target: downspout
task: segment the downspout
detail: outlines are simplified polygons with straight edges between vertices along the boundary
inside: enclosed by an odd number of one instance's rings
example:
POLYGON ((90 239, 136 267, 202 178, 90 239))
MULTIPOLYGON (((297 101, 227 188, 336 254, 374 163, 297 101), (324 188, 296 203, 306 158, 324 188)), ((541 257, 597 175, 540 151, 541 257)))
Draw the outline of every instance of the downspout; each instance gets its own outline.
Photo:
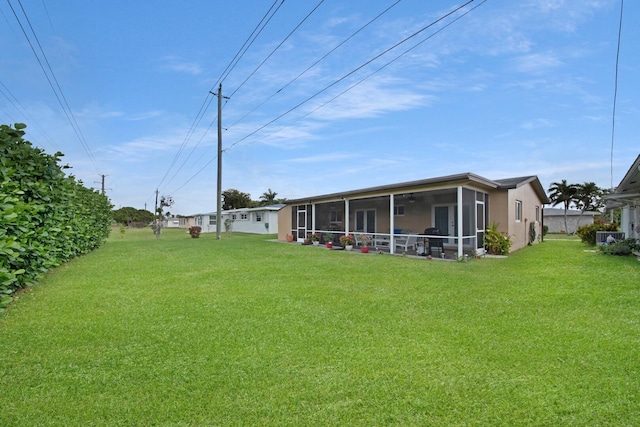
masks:
POLYGON ((316 204, 315 202, 311 204, 312 208, 312 233, 316 233, 316 204))

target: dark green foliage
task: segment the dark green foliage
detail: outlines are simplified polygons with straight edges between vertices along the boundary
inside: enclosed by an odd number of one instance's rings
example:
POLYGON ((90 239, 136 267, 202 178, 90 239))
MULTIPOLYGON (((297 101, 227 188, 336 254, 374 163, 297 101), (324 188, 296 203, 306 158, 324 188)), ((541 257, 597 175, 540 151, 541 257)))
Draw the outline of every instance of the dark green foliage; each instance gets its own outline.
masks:
POLYGON ((501 232, 497 230, 498 224, 492 223, 487 229, 484 236, 484 242, 485 248, 489 254, 498 255, 503 255, 508 253, 512 243, 510 239, 506 233, 501 232))
POLYGON ((113 211, 113 219, 118 223, 128 225, 128 226, 145 227, 153 221, 154 217, 153 213, 149 211, 142 209, 138 209, 131 207, 124 207, 113 211))
POLYGON ((52 156, 23 139, 25 124, 16 124, 14 128, 0 124, 0 310, 10 299, 6 297, 17 289, 30 285, 44 272, 79 254, 87 253, 101 244, 106 238, 110 230, 111 208, 108 198, 94 190, 86 188, 72 176, 67 177, 58 163, 63 155, 59 152, 52 156))
POLYGON ((595 246, 596 244, 597 231, 617 231, 618 229, 617 224, 607 223, 603 223, 598 221, 591 224, 581 226, 577 229, 576 233, 580 238, 582 242, 588 245, 595 246))
POLYGON ((547 225, 544 225, 542 231, 542 235, 545 236, 548 234, 549 228, 547 225))
POLYGON ((640 250, 640 243, 634 238, 629 238, 624 240, 607 245, 601 245, 598 247, 601 252, 605 254, 614 255, 621 255, 623 256, 630 255, 632 252, 640 250))

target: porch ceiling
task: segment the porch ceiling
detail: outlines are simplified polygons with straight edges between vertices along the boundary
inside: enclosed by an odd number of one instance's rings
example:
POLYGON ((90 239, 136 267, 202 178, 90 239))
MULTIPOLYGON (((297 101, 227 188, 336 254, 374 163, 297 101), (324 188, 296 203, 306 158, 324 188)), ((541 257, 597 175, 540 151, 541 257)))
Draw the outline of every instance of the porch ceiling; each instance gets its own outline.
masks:
POLYGON ((477 175, 469 173, 458 174, 428 179, 366 188, 322 195, 298 199, 287 200, 286 204, 300 204, 347 199, 366 198, 381 196, 417 193, 423 191, 431 191, 439 189, 454 188, 461 185, 468 185, 473 184, 474 186, 489 189, 494 189, 499 187, 498 183, 477 175))

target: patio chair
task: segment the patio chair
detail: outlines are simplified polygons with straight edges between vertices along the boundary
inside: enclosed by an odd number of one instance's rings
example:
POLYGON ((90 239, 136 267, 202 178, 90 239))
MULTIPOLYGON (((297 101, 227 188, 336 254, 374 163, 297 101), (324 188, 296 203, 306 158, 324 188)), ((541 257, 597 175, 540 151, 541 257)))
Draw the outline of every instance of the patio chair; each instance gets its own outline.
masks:
POLYGON ((428 238, 428 254, 433 256, 433 250, 436 249, 440 254, 444 253, 443 243, 444 245, 444 239, 435 237, 430 237, 436 235, 441 235, 439 228, 432 227, 424 229, 424 233, 428 238))
POLYGON ((406 253, 410 249, 416 251, 417 237, 418 236, 413 235, 409 236, 399 237, 395 238, 395 250, 400 249, 406 253))

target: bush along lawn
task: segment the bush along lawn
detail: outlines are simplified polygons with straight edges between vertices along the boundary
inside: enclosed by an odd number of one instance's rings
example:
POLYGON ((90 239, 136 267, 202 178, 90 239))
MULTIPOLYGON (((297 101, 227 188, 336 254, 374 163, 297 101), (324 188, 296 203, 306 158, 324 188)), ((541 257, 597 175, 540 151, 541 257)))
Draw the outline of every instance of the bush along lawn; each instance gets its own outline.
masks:
POLYGON ((22 295, 0 316, 0 426, 44 425, 185 425, 363 425, 577 425, 632 426, 640 419, 639 337, 640 333, 638 263, 633 257, 615 257, 585 251, 582 243, 550 241, 521 250, 505 259, 483 259, 457 263, 340 251, 267 241, 269 237, 237 234, 219 240, 206 232, 194 240, 186 230, 165 229, 157 241, 150 229, 114 233, 104 246, 50 271, 41 283, 22 295))
POLYGON ((65 176, 64 167, 59 165, 63 153, 49 155, 23 138, 26 126, 17 123, 14 127, 0 125, 0 312, 10 303, 14 292, 35 283, 42 273, 78 255, 86 253, 100 246, 108 237, 111 214, 111 204, 106 196, 85 187, 72 176, 65 176))

